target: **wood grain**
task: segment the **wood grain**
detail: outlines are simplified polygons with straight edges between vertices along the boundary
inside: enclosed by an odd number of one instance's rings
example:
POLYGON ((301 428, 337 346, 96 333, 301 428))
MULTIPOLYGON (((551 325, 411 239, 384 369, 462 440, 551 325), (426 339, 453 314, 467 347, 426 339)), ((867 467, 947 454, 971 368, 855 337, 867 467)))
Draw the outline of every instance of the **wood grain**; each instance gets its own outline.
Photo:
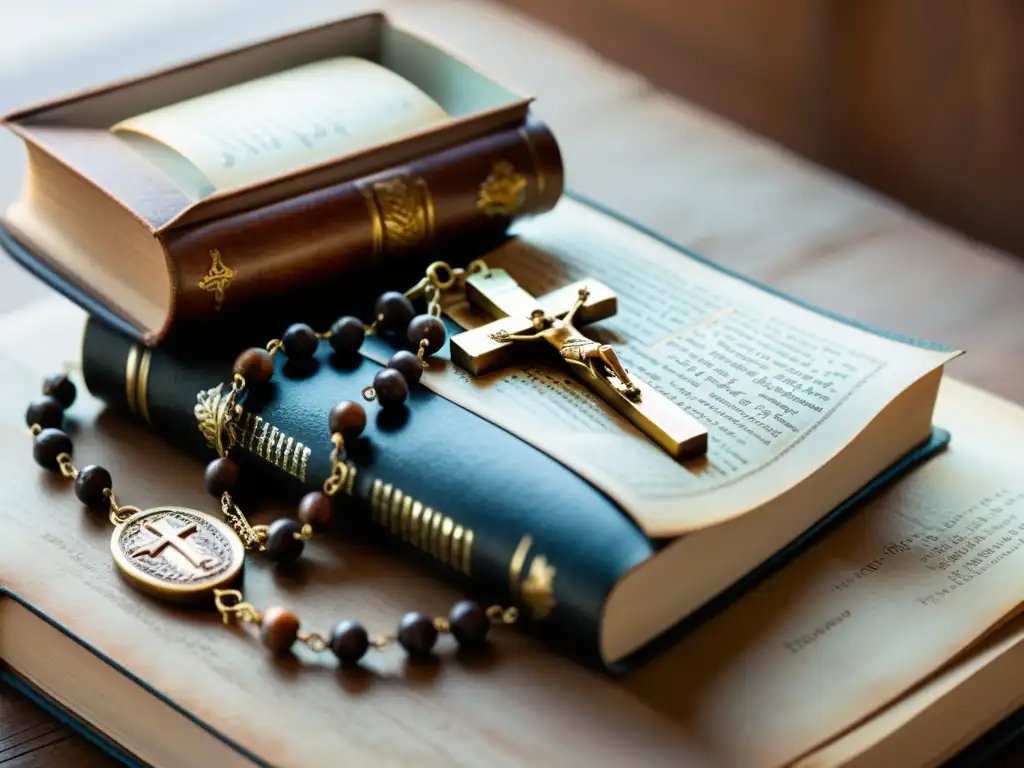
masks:
MULTIPOLYGON (((563 146, 570 186, 715 259, 811 301, 885 327, 963 345, 970 353, 951 367, 954 374, 1024 403, 1024 273, 1022 263, 915 217, 899 206, 812 166, 697 109, 655 90, 639 76, 609 64, 583 47, 516 14, 481 1, 433 0, 382 4, 513 83, 539 94, 537 111, 551 123, 563 146)), ((230 18, 220 9, 199 29, 179 29, 151 46, 147 40, 127 41, 45 77, 47 92, 30 94, 34 98, 172 60, 176 49, 185 56, 327 17, 326 3, 259 3, 267 14, 230 18)), ((0 691, 0 764, 21 766, 108 765, 109 761, 92 747, 53 725, 45 716, 4 689, 0 691)), ((558 666, 538 645, 524 638, 502 650, 503 663, 472 681, 482 697, 495 688, 519 689, 520 672, 540 686, 533 695, 555 701, 558 692, 544 690, 543 680, 558 666)), ((384 590, 394 611, 411 602, 432 606, 452 597, 446 588, 416 578, 414 572, 395 563, 384 590)), ((388 678, 369 683, 352 717, 368 706, 382 717, 400 717, 388 704, 399 700, 388 678)), ((0 191, 13 195, 20 161, 17 147, 4 143, 0 157, 0 191)), ((559 726, 593 728, 613 706, 602 696, 586 712, 567 713, 559 726)), ((767 80, 805 69, 811 60, 781 49, 764 75, 767 80)), ((82 448, 100 454, 133 432, 115 422, 106 433, 85 440, 82 448)), ((435 716, 429 700, 454 683, 441 673, 423 681, 420 717, 435 716)), ((511 740, 507 747, 511 761, 537 756, 496 723, 482 738, 511 740)), ((606 688, 580 672, 552 678, 575 687, 575 693, 606 688)), ((774 27, 783 40, 804 40, 810 30, 799 25, 786 29, 774 27)), ((0 265, 0 285, 12 285, 22 274, 7 264, 0 265)), ((366 578, 375 565, 352 557, 350 574, 366 578)), ((183 478, 195 469, 190 460, 174 457, 183 478)), ((123 473, 138 466, 130 454, 119 454, 123 473)), ((20 291, 0 291, 8 307, 21 300, 20 291)), ((145 492, 145 482, 128 480, 132 492, 145 492)), ((740 53, 749 45, 741 35, 731 45, 740 53)), ((335 14, 360 4, 333 3, 335 14)), ((1020 750, 996 764, 1012 765, 1020 750)), ((21 82, 16 90, 28 99, 29 89, 21 82)), ((715 22, 729 34, 728 18, 715 22)), ((803 116, 791 126, 799 133, 803 116)), ((157 453, 156 441, 145 449, 157 453)))

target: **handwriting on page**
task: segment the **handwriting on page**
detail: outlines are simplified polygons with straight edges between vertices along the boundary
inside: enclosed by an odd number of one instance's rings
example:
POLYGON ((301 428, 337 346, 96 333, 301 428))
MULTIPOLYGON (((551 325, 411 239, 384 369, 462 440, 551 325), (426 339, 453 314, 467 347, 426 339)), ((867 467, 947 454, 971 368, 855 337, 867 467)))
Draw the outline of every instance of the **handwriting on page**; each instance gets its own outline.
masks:
POLYGON ((262 181, 391 140, 448 118, 443 109, 415 85, 375 62, 353 57, 339 57, 305 65, 192 98, 126 120, 113 127, 114 132, 141 135, 173 149, 195 167, 216 190, 262 181))
POLYGON ((203 132, 207 140, 217 146, 222 170, 237 170, 248 163, 263 166, 269 156, 278 155, 293 158, 304 153, 316 157, 323 148, 333 149, 338 143, 347 144, 370 132, 378 120, 386 124, 402 123, 416 114, 413 102, 400 94, 357 93, 344 103, 298 104, 278 115, 263 115, 241 126, 221 120, 212 120, 197 129, 203 132), (376 120, 367 120, 369 114, 375 115, 376 120))

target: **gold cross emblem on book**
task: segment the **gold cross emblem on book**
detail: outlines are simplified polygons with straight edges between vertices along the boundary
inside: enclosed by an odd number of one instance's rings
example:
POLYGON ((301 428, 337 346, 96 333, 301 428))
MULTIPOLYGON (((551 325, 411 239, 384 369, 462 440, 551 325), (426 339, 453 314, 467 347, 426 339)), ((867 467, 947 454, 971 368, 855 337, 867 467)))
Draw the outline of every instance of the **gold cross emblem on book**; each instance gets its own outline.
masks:
POLYGON ((531 342, 545 341, 553 347, 579 379, 676 459, 692 458, 706 453, 708 430, 683 410, 626 369, 611 346, 587 338, 575 327, 610 317, 617 312, 617 298, 610 288, 595 280, 579 281, 536 298, 519 286, 505 270, 492 268, 467 276, 466 299, 497 319, 487 325, 455 335, 451 340, 451 361, 476 376, 510 364, 521 354, 536 346, 531 342))

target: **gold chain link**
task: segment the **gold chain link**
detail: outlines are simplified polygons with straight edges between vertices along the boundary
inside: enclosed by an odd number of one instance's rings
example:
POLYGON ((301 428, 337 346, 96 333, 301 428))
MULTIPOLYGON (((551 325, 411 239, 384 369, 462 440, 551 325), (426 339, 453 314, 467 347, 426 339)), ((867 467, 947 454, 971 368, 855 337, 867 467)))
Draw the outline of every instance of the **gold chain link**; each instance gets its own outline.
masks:
POLYGON ((58 455, 57 458, 57 462, 61 473, 65 478, 76 479, 79 473, 77 468, 72 463, 71 455, 65 452, 58 455))
POLYGON ((321 653, 325 651, 329 648, 329 642, 321 635, 317 633, 311 633, 309 634, 302 634, 298 635, 298 640, 303 643, 313 651, 317 653, 321 653))
POLYGON ((222 617, 224 624, 230 624, 233 620, 248 623, 254 623, 258 625, 263 621, 263 615, 251 604, 244 601, 243 595, 239 590, 231 589, 214 589, 214 605, 222 617))
POLYGON ((506 625, 510 625, 516 622, 519 616, 519 611, 515 606, 505 607, 498 605, 492 605, 486 609, 486 615, 493 623, 506 625))
POLYGON ((115 495, 111 489, 104 489, 104 495, 108 498, 110 509, 109 514, 109 518, 112 524, 116 526, 121 526, 129 517, 142 511, 137 507, 128 505, 124 506, 119 505, 115 495))
POLYGON ((223 492, 221 499, 221 505, 222 513, 239 537, 246 550, 253 550, 264 551, 267 534, 266 526, 251 526, 244 514, 234 501, 228 492, 223 492))
POLYGON ((341 458, 341 453, 344 447, 343 435, 334 432, 331 439, 334 447, 330 455, 331 467, 331 473, 324 482, 323 487, 323 492, 329 496, 334 496, 337 492, 346 482, 349 469, 347 464, 341 458))

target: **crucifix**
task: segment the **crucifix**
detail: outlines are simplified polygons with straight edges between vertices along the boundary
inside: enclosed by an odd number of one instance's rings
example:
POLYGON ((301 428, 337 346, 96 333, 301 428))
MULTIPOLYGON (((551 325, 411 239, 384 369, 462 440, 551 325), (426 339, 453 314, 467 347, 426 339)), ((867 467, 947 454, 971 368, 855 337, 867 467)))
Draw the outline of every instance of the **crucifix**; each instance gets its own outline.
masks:
POLYGON ((451 340, 451 361, 476 376, 509 364, 520 354, 538 348, 553 347, 579 379, 676 459, 692 458, 706 454, 708 430, 680 408, 626 369, 611 346, 587 338, 575 327, 610 317, 617 312, 617 298, 610 288, 595 280, 579 281, 536 298, 519 286, 505 270, 491 268, 469 275, 466 280, 466 299, 496 318, 492 323, 453 336, 451 340))
POLYGON ((215 563, 214 559, 200 552, 188 543, 187 538, 198 531, 198 525, 194 523, 181 527, 176 527, 170 524, 166 516, 152 522, 146 522, 143 527, 158 538, 144 547, 140 547, 131 553, 131 557, 146 556, 156 558, 168 547, 174 549, 196 568, 210 568, 215 563))

